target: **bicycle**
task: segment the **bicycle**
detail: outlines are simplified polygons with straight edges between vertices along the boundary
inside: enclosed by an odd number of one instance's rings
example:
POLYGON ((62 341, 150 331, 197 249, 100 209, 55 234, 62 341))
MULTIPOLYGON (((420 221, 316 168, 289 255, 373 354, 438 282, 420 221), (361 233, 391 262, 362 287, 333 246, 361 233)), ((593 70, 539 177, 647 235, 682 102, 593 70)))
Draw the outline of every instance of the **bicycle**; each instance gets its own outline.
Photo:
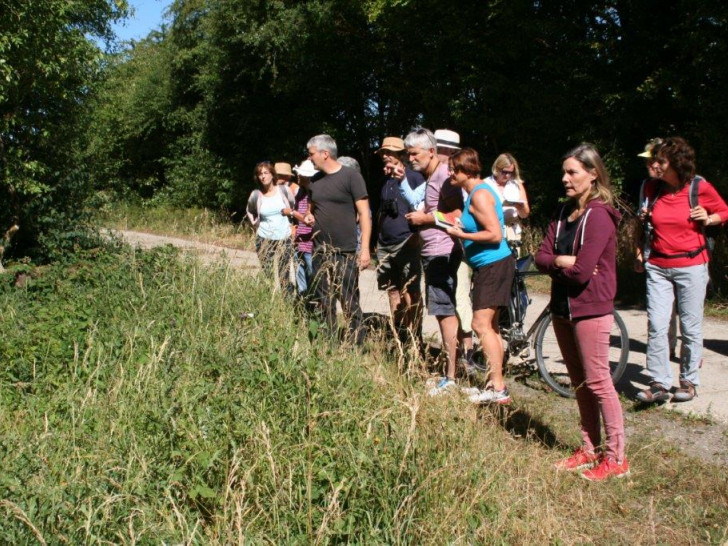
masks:
MULTIPOLYGON (((528 296, 525 280, 527 276, 542 275, 539 271, 530 271, 533 261, 533 256, 529 255, 516 260, 516 269, 512 285, 509 306, 500 309, 499 322, 501 336, 506 343, 504 359, 507 369, 513 366, 511 360, 518 359, 532 370, 537 370, 540 376, 549 387, 562 396, 571 398, 575 395, 553 328, 549 305, 544 308, 528 330, 524 332, 526 310, 532 301, 528 296), (535 366, 531 355, 535 352, 535 366)), ((625 371, 629 355, 629 337, 625 323, 615 309, 613 326, 610 335, 610 350, 609 357, 612 382, 617 383, 625 371)))

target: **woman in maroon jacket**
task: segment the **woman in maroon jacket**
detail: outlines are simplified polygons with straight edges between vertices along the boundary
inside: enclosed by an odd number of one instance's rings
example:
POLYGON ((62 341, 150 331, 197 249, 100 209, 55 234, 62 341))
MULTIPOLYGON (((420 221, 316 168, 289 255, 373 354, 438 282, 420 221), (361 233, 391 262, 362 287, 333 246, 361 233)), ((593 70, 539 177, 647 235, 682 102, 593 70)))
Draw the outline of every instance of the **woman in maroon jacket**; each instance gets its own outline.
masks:
POLYGON ((624 433, 622 409, 611 378, 608 357, 610 332, 613 321, 614 298, 616 294, 616 236, 620 215, 614 208, 609 176, 598 153, 591 145, 583 144, 566 154, 563 163, 563 183, 568 200, 551 223, 536 258, 538 269, 552 277, 551 301, 550 305, 555 333, 575 391, 581 420, 582 446, 571 456, 556 463, 557 470, 585 470, 581 476, 594 482, 613 477, 622 477, 629 474, 629 466, 624 453, 624 433), (601 419, 606 433, 606 446, 601 454, 601 419))

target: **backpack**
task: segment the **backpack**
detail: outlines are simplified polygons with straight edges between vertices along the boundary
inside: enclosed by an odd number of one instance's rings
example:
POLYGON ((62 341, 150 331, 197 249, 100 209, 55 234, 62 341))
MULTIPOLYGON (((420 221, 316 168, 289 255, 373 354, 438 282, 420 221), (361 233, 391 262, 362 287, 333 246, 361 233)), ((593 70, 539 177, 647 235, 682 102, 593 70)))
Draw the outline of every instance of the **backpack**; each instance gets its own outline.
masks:
MULTIPOLYGON (((710 259, 715 246, 716 239, 720 233, 721 223, 717 223, 706 227, 702 222, 701 225, 701 230, 705 239, 705 245, 710 259)), ((691 209, 699 205, 699 201, 698 199, 700 182, 706 180, 697 174, 691 183, 689 194, 689 201, 691 209)))
MULTIPOLYGON (((706 227, 702 222, 700 225, 705 242, 699 247, 692 251, 668 255, 649 249, 647 253, 655 253, 658 257, 667 258, 678 258, 687 257, 692 258, 700 254, 703 250, 707 250, 709 259, 715 246, 715 241, 721 226, 720 224, 713 225, 706 227)), ((645 222, 646 243, 648 243, 652 233, 650 217, 653 208, 662 191, 662 183, 658 181, 655 192, 654 198, 649 202, 644 200, 644 189, 645 181, 640 188, 639 201, 641 206, 646 206, 647 212, 644 222, 645 222)), ((689 193, 689 206, 691 209, 699 205, 699 187, 701 182, 706 180, 702 177, 696 174, 690 184, 689 193)))

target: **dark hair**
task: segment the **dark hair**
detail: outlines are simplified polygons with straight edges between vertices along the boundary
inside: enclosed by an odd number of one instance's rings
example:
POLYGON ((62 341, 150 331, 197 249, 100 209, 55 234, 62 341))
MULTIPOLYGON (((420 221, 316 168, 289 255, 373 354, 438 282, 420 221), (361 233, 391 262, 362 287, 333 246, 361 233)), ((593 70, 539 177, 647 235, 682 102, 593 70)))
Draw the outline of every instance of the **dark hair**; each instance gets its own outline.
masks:
POLYGON ((682 186, 687 183, 695 176, 696 170, 694 149, 688 144, 686 140, 680 137, 670 137, 660 144, 656 145, 652 151, 652 158, 663 158, 668 160, 670 165, 676 172, 682 186))
POLYGON ((481 171, 481 165, 477 151, 471 148, 464 148, 457 152, 450 157, 449 162, 452 164, 453 172, 461 172, 471 177, 476 177, 480 175, 481 171))
POLYGON ((253 179, 256 183, 260 184, 258 177, 259 173, 262 168, 267 168, 272 176, 273 183, 275 183, 277 176, 273 163, 269 161, 264 161, 257 163, 254 169, 254 175, 253 179))

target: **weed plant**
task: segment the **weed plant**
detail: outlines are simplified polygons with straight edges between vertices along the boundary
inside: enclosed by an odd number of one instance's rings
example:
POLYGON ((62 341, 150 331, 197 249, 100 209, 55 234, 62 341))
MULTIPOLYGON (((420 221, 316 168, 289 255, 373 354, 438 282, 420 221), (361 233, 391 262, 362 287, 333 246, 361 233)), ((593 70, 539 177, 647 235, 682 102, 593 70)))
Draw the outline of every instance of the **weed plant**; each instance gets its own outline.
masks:
POLYGON ((0 276, 3 335, 0 342, 0 543, 32 543, 367 544, 586 543, 720 543, 728 538, 728 488, 723 470, 695 461, 658 442, 645 447, 628 446, 633 470, 632 478, 605 484, 588 484, 576 476, 553 473, 552 464, 577 440, 575 419, 564 426, 546 403, 517 405, 506 411, 477 410, 459 395, 428 399, 416 374, 398 374, 397 356, 375 341, 362 353, 319 337, 264 276, 248 276, 223 264, 204 268, 167 247, 148 252, 129 250, 85 256, 70 266, 35 269, 26 285, 17 287, 12 274, 0 276))

